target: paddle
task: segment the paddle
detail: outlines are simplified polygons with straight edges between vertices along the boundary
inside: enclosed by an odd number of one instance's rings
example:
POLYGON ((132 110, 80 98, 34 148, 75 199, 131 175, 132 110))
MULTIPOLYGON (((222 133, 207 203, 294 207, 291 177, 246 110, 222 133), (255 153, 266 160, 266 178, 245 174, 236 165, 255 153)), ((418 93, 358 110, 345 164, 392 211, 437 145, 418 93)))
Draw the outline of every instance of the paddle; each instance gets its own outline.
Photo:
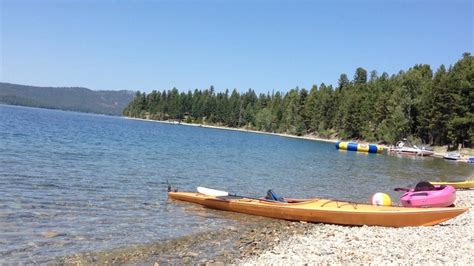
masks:
MULTIPOLYGON (((219 197, 220 196, 230 196, 229 192, 212 189, 203 187, 197 187, 197 190, 198 192, 206 195, 219 197)), ((234 196, 235 195, 230 195, 232 196, 234 196)))
POLYGON ((393 190, 399 192, 400 191, 407 192, 411 190, 408 188, 396 188, 393 190))
POLYGON ((224 191, 218 190, 202 187, 197 187, 197 191, 205 195, 219 197, 223 197, 228 196, 242 198, 254 199, 256 200, 272 202, 277 202, 277 201, 260 198, 246 196, 242 196, 234 194, 224 191))

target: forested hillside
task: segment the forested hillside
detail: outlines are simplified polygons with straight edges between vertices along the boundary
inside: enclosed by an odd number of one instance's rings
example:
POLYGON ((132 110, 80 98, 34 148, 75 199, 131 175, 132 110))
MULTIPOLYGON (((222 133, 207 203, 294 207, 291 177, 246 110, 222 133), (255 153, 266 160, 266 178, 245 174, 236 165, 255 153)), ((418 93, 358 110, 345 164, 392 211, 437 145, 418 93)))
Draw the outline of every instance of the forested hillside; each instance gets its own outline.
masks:
POLYGON ((429 65, 421 64, 391 76, 386 73, 379 74, 375 71, 368 72, 362 68, 357 68, 351 81, 346 74, 341 74, 336 88, 326 84, 314 85, 310 90, 295 88, 285 93, 275 92, 257 95, 251 88, 243 94, 236 91, 215 92, 214 88, 184 92, 179 92, 176 88, 166 91, 154 91, 148 94, 137 92, 133 101, 122 111, 125 116, 160 120, 177 119, 187 122, 212 124, 233 127, 243 127, 264 131, 299 135, 312 134, 324 137, 338 137, 344 139, 355 139, 379 142, 394 143, 402 138, 408 137, 416 141, 437 145, 456 144, 471 147, 474 142, 474 58, 467 52, 459 61, 447 68, 442 64, 434 73, 429 65))
POLYGON ((77 87, 43 87, 29 86, 6 83, 0 83, 0 103, 16 105, 74 111, 113 115, 121 115, 123 110, 133 99, 133 92, 127 91, 94 91, 89 89, 77 87))

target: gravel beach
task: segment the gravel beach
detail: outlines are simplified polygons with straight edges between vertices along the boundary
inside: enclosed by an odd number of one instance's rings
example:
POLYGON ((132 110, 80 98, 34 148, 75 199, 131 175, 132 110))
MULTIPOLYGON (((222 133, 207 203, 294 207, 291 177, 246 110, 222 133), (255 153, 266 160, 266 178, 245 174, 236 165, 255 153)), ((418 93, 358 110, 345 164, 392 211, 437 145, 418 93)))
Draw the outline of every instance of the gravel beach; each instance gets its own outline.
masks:
MULTIPOLYGON (((473 210, 469 211, 455 218, 437 226, 396 228, 362 226, 358 227, 285 221, 272 219, 263 219, 261 223, 241 228, 234 227, 212 232, 195 234, 159 243, 126 247, 111 250, 74 254, 58 259, 55 263, 64 264, 125 264, 129 265, 144 264, 151 265, 156 264, 226 264, 249 265, 274 264, 278 265, 295 264, 340 264, 355 263, 437 264, 453 263, 461 265, 470 265, 474 256, 474 241, 473 210)), ((472 207, 474 200, 474 190, 469 191, 458 191, 456 205, 472 207)))
MULTIPOLYGON (((365 263, 428 264, 436 264, 453 263, 461 265, 472 265, 474 254, 474 234, 473 211, 469 211, 453 219, 436 226, 424 227, 391 228, 379 227, 356 227, 332 225, 316 224, 302 234, 297 234, 283 240, 276 246, 256 256, 240 260, 238 264, 250 265, 271 264, 283 265, 290 264, 319 264, 323 263, 340 264, 353 263, 357 264, 365 263)), ((465 206, 472 207, 474 202, 474 191, 457 191, 456 206, 465 206)))

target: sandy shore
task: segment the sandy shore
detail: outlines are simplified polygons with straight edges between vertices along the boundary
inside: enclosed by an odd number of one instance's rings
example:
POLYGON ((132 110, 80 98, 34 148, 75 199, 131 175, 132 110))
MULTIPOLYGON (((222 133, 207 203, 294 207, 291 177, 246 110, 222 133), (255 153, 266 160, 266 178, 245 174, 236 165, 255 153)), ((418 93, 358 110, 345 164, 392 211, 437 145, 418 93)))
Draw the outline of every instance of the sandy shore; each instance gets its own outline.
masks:
MULTIPOLYGON (((272 249, 268 250, 257 256, 241 260, 238 264, 250 265, 273 264, 281 265, 294 264, 365 264, 369 263, 377 264, 381 263, 404 264, 446 264, 471 265, 474 254, 474 229, 473 210, 469 211, 453 219, 436 226, 424 227, 391 228, 377 227, 357 227, 316 224, 301 235, 294 235, 286 239, 272 249)), ((474 203, 474 190, 472 191, 458 191, 456 205, 472 207, 474 203)))

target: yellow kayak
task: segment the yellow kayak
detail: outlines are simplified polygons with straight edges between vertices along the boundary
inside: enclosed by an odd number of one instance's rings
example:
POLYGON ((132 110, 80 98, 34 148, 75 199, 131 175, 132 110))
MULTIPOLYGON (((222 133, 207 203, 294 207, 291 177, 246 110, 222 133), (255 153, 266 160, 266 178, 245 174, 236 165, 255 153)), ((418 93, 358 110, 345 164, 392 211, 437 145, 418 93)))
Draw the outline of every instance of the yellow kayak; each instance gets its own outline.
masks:
POLYGON ((460 181, 456 181, 438 182, 434 182, 430 181, 431 184, 436 185, 447 185, 452 186, 457 189, 474 189, 474 179, 472 180, 460 181))
POLYGON ((426 226, 438 224, 453 218, 468 210, 468 208, 451 207, 433 208, 414 208, 390 206, 378 206, 316 198, 300 200, 294 199, 287 199, 286 203, 278 202, 273 202, 261 199, 229 196, 211 196, 200 193, 192 192, 183 192, 171 191, 167 193, 170 199, 190 202, 199 204, 210 208, 267 217, 287 220, 337 224, 348 225, 364 225, 394 227, 419 226, 426 226))

